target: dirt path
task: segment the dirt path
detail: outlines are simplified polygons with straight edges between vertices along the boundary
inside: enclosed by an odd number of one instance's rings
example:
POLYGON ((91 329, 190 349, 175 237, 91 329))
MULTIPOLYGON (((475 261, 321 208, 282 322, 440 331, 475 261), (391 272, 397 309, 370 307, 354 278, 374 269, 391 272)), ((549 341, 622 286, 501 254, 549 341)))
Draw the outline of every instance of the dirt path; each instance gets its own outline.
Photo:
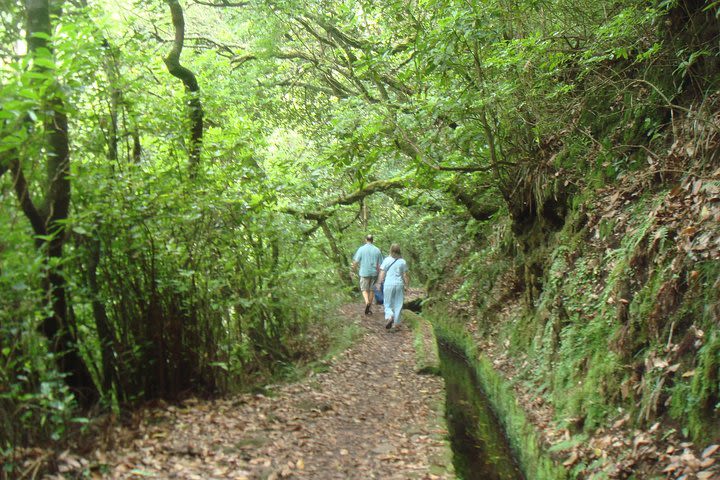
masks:
POLYGON ((386 332, 381 312, 368 317, 361 314, 362 306, 352 305, 343 308, 343 318, 360 324, 362 333, 356 344, 336 358, 327 372, 315 374, 298 383, 278 387, 273 396, 245 395, 214 402, 187 402, 182 408, 170 407, 153 412, 139 427, 139 434, 130 447, 104 454, 96 451, 94 460, 107 466, 100 478, 263 479, 295 478, 300 479, 425 479, 455 478, 448 471, 451 461, 442 420, 444 395, 442 378, 414 373, 414 354, 411 331, 386 332))

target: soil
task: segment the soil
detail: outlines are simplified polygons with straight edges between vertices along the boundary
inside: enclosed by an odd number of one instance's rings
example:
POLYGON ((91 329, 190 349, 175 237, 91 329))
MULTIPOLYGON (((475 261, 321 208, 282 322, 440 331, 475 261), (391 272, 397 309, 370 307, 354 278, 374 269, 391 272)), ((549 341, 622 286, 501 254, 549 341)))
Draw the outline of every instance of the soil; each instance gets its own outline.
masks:
POLYGON ((434 479, 453 478, 449 446, 443 420, 444 386, 441 377, 416 374, 411 332, 404 325, 397 333, 385 330, 382 312, 377 309, 373 315, 363 315, 363 305, 349 305, 342 308, 342 321, 356 322, 361 333, 354 345, 329 362, 327 372, 311 374, 297 383, 275 386, 269 394, 246 394, 221 400, 207 401, 191 399, 178 406, 164 406, 148 410, 133 428, 115 427, 113 434, 116 439, 127 439, 109 450, 97 449, 84 457, 65 453, 60 459, 60 475, 47 478, 63 478, 82 469, 94 478, 128 479, 133 478, 230 479, 434 479))

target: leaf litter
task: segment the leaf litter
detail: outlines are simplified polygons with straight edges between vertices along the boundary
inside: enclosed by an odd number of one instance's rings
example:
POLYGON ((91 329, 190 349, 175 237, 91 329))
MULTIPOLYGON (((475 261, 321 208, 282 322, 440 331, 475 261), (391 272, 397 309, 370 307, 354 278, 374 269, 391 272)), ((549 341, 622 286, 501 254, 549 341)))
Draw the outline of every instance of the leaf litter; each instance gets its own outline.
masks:
POLYGON ((117 440, 115 448, 98 448, 84 456, 64 452, 58 460, 58 474, 47 478, 89 477, 115 479, 162 478, 195 479, 271 480, 286 479, 453 479, 447 435, 439 408, 445 399, 442 378, 417 374, 414 370, 414 353, 410 331, 387 333, 381 314, 364 317, 355 305, 343 307, 344 320, 357 322, 362 328, 361 338, 350 348, 336 357, 327 372, 311 374, 298 383, 272 386, 272 394, 246 394, 208 401, 191 398, 178 405, 163 405, 143 411, 135 425, 130 427, 114 426, 112 434, 117 440))

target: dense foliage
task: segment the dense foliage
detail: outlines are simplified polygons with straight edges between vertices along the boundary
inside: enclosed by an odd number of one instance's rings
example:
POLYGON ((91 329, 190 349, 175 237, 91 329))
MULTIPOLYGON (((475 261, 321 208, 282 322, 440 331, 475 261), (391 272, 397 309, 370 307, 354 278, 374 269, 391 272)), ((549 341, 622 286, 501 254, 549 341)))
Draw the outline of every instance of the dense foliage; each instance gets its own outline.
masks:
POLYGON ((565 418, 580 416, 589 427, 601 424, 617 404, 634 405, 642 422, 670 412, 700 436, 703 422, 717 420, 720 397, 718 343, 718 96, 719 76, 717 3, 692 0, 598 2, 417 0, 377 2, 170 0, 164 2, 1 0, 0 75, 0 449, 67 435, 69 426, 86 422, 76 407, 126 408, 149 398, 176 398, 186 392, 222 393, 242 388, 323 352, 335 330, 327 325, 333 304, 350 284, 349 257, 365 231, 373 231, 384 251, 395 240, 403 244, 417 280, 435 291, 459 276, 464 280, 451 291, 488 320, 507 295, 524 300, 521 316, 500 329, 514 350, 530 352, 538 368, 529 374, 565 418), (695 335, 699 330, 704 339, 674 359, 696 375, 658 385, 638 366, 672 336, 695 335), (633 369, 646 383, 618 398, 633 369), (611 339, 613 355, 597 362, 611 339))

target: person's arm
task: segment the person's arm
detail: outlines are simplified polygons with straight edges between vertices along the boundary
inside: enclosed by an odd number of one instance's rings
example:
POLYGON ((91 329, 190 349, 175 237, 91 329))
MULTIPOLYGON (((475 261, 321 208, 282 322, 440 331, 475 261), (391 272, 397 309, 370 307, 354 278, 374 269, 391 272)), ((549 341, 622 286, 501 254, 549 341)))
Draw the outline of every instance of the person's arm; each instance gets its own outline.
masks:
POLYGON ((378 265, 379 274, 378 277, 377 284, 382 284, 384 281, 386 274, 385 270, 383 268, 384 262, 378 265))
POLYGON ((358 249, 353 256, 353 260, 351 266, 351 272, 356 273, 358 270, 359 262, 360 258, 359 253, 360 250, 358 249))
POLYGON ((409 288, 409 276, 407 271, 403 273, 404 288, 407 289, 409 288))

